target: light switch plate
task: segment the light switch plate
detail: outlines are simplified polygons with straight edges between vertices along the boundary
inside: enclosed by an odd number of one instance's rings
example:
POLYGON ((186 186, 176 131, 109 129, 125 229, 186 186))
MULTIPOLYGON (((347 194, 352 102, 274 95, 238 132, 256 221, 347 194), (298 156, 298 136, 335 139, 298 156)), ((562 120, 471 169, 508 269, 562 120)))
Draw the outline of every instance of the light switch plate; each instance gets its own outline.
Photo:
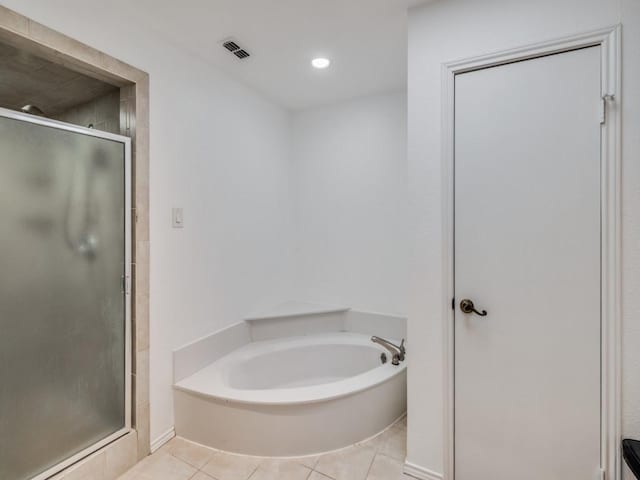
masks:
POLYGON ((173 208, 172 211, 172 227, 175 228, 182 228, 184 227, 184 223, 183 208, 173 208))

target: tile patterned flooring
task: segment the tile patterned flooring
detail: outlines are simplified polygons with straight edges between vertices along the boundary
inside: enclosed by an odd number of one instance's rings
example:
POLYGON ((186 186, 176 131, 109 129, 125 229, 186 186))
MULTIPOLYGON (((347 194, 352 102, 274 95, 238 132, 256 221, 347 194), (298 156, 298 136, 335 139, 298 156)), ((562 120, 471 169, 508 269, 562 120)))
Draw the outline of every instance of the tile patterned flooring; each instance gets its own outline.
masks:
POLYGON ((201 446, 178 437, 174 438, 152 455, 146 458, 118 480, 408 480, 412 478, 402 474, 402 467, 406 453, 406 416, 375 437, 366 441, 341 450, 317 456, 282 459, 234 455, 201 446))

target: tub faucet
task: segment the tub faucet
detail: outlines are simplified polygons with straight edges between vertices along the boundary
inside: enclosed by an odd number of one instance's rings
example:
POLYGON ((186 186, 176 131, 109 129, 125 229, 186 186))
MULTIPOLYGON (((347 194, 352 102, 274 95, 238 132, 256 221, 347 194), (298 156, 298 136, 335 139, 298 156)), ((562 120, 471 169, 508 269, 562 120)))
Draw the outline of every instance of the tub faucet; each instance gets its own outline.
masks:
POLYGON ((392 355, 392 365, 398 366, 400 362, 405 360, 406 350, 404 346, 405 341, 403 338, 400 346, 396 345, 389 341, 380 337, 372 336, 371 341, 380 345, 387 349, 392 355))

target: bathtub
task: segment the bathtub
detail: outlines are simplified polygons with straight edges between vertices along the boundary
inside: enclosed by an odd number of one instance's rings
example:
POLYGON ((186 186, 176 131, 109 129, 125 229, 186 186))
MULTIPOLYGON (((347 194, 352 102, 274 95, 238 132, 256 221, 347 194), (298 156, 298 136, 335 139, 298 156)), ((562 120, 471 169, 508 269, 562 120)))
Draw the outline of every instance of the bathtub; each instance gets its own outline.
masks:
POLYGON ((231 352, 190 376, 176 383, 174 389, 176 434, 196 442, 218 449, 241 454, 284 457, 317 454, 345 447, 375 435, 403 415, 406 409, 406 361, 397 366, 381 362, 382 347, 371 342, 370 336, 358 333, 337 332, 252 342, 231 352))

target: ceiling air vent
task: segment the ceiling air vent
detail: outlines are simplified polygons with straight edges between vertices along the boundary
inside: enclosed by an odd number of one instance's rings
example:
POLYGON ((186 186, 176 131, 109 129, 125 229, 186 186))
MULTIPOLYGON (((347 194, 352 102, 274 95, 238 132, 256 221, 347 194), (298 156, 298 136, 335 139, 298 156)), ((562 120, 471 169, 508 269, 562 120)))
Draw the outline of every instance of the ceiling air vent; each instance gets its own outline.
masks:
POLYGON ((231 52, 233 52, 240 49, 240 48, 235 42, 230 40, 231 41, 226 41, 223 43, 223 47, 224 47, 231 52))
POLYGON ((222 46, 237 57, 237 58, 242 59, 248 58, 250 55, 246 50, 239 46, 235 40, 228 39, 228 40, 223 41, 222 46))
POLYGON ((238 58, 243 59, 249 57, 250 55, 248 52, 243 49, 241 49, 234 52, 234 53, 238 58))

